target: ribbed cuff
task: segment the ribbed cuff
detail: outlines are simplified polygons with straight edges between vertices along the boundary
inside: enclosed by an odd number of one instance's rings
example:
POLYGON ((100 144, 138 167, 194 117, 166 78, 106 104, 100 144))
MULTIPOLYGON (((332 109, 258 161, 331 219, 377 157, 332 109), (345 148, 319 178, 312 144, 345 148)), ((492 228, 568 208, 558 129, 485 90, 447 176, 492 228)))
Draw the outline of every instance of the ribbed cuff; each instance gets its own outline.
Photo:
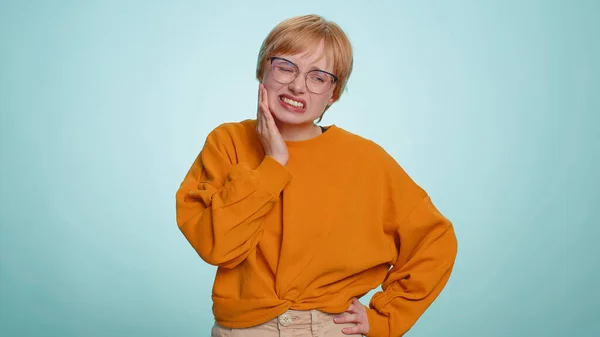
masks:
POLYGON ((271 156, 266 155, 257 169, 259 182, 259 188, 264 189, 276 196, 280 194, 292 177, 291 173, 282 165, 271 156))
POLYGON ((369 323, 369 333, 365 336, 370 337, 389 337, 390 332, 389 331, 389 320, 388 316, 382 315, 374 309, 367 308, 367 315, 369 323))

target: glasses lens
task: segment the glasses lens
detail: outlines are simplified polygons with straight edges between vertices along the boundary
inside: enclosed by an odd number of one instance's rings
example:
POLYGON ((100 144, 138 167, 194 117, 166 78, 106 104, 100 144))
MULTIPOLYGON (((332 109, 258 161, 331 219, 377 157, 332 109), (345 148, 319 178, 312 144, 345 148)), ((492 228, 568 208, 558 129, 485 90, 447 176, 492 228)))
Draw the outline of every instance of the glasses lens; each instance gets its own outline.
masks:
POLYGON ((286 84, 292 82, 296 78, 297 74, 297 69, 295 65, 289 62, 283 60, 275 59, 272 62, 273 75, 276 81, 286 84))
POLYGON ((325 92, 329 90, 334 82, 334 78, 330 74, 320 71, 314 70, 316 71, 311 71, 307 74, 306 83, 309 90, 315 93, 320 94, 325 92))
MULTIPOLYGON (((331 87, 335 81, 334 77, 330 74, 319 70, 313 70, 308 72, 306 78, 306 85, 309 91, 318 94, 326 93, 331 87)), ((272 61, 272 73, 275 80, 280 83, 284 84, 288 84, 294 81, 298 75, 299 71, 295 64, 282 59, 273 58, 272 61)))

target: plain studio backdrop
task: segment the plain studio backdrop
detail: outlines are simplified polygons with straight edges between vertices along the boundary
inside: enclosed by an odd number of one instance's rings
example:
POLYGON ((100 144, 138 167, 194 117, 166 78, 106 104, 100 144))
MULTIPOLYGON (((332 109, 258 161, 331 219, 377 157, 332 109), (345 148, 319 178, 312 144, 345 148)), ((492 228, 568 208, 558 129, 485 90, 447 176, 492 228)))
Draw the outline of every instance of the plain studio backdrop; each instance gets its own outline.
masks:
MULTIPOLYGON (((406 336, 600 336, 600 248, 597 214, 600 198, 599 116, 600 1, 281 1, 10 1, 0 3, 0 191, 0 336, 207 336, 213 322, 210 297, 215 268, 203 262, 183 237, 175 221, 175 193, 208 134, 219 123, 255 118, 257 93, 255 66, 260 43, 277 23, 291 16, 315 13, 338 23, 348 34, 355 51, 354 70, 342 99, 327 112, 322 125, 334 124, 380 143, 430 195, 455 226, 460 250, 448 287, 406 336)), ((361 300, 368 303, 372 292, 361 300)))

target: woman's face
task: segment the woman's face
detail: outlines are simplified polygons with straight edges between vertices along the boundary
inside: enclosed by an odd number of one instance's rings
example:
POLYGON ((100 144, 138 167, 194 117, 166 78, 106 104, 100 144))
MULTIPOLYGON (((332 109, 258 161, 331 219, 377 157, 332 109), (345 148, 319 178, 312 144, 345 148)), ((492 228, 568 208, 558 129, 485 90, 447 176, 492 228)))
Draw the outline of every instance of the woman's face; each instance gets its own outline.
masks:
POLYGON ((299 71, 298 76, 291 82, 287 84, 283 84, 277 81, 272 71, 272 65, 270 61, 266 63, 262 82, 268 93, 269 108, 274 116, 279 122, 292 125, 312 124, 315 120, 321 116, 327 105, 333 103, 332 97, 335 87, 335 83, 326 91, 320 94, 316 94, 312 92, 307 88, 306 77, 307 72, 313 70, 323 70, 333 74, 333 65, 327 59, 325 54, 323 41, 322 40, 313 53, 305 52, 293 55, 274 55, 277 57, 283 58, 290 61, 296 65, 299 71))

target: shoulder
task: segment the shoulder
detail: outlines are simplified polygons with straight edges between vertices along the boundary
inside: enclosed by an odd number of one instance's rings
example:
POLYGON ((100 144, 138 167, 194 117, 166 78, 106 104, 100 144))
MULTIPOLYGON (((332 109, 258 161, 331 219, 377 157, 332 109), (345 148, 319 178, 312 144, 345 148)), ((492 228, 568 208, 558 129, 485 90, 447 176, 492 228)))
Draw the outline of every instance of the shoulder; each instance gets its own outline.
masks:
POLYGON ((255 130, 256 120, 244 120, 237 122, 229 122, 223 123, 218 126, 211 131, 208 137, 209 139, 222 140, 243 138, 255 135, 255 130))
POLYGON ((356 161, 360 163, 358 166, 375 177, 384 185, 390 185, 402 186, 418 193, 422 193, 421 188, 411 177, 400 163, 400 161, 391 154, 381 145, 372 140, 343 129, 344 145, 351 150, 356 161))
POLYGON ((340 138, 344 146, 356 154, 356 157, 362 160, 368 160, 376 163, 389 165, 390 164, 396 165, 398 164, 395 160, 384 148, 384 147, 372 140, 347 130, 340 128, 342 136, 340 138))
POLYGON ((256 151, 260 144, 256 133, 254 120, 246 120, 238 122, 228 122, 220 124, 211 131, 206 138, 203 148, 203 152, 225 155, 231 158, 237 158, 239 153, 247 153, 256 151))
POLYGON ((253 120, 244 120, 239 122, 228 122, 220 124, 209 133, 206 139, 206 143, 215 145, 219 147, 239 147, 245 144, 253 143, 257 138, 255 127, 257 121, 253 120))

